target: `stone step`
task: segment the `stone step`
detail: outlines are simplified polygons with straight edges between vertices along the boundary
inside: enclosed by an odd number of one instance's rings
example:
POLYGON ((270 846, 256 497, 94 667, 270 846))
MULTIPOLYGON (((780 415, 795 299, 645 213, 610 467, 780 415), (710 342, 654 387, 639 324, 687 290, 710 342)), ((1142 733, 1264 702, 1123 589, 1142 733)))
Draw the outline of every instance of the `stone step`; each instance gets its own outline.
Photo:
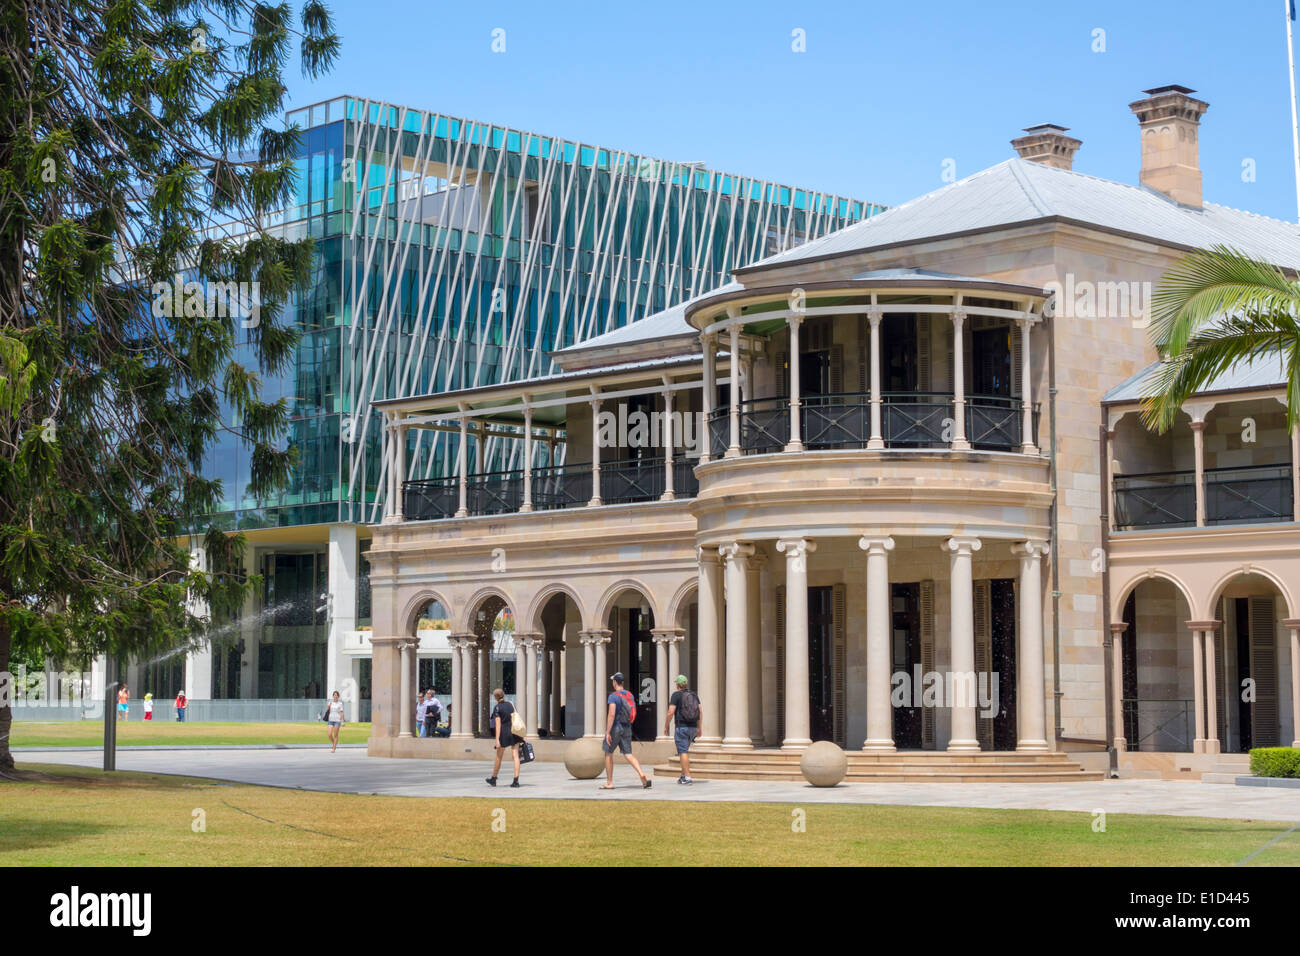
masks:
MULTIPOLYGON (((1024 772, 988 773, 976 768, 971 768, 950 772, 916 769, 849 774, 843 782, 850 783, 1071 783, 1104 780, 1106 775, 1098 771, 1086 771, 1079 769, 1024 772)), ((735 769, 697 768, 692 766, 692 778, 703 780, 771 781, 776 782, 801 782, 805 778, 797 771, 770 769, 735 769)), ((663 765, 653 768, 657 777, 676 778, 680 773, 680 768, 673 765, 663 765)))
MULTIPOLYGON (((850 751, 847 756, 850 765, 922 765, 929 764, 950 765, 955 763, 980 765, 991 764, 1021 765, 1054 764, 1063 761, 1074 762, 1069 755, 1061 752, 1028 753, 989 751, 950 754, 944 751, 930 752, 911 751, 894 753, 869 753, 850 751)), ((770 750, 734 751, 721 751, 709 749, 691 749, 692 759, 704 759, 720 762, 766 762, 781 764, 792 760, 797 764, 801 753, 770 750)))
MULTIPOLYGON (((1106 779, 1106 772, 1098 770, 1086 771, 1064 753, 983 752, 964 754, 949 754, 945 752, 903 752, 892 754, 849 753, 846 782, 1077 782, 1106 779)), ((801 781, 800 753, 771 750, 739 751, 716 751, 710 749, 691 753, 692 776, 699 779, 738 780, 801 781)), ((680 762, 675 755, 666 762, 653 768, 657 776, 674 777, 680 776, 680 762)))

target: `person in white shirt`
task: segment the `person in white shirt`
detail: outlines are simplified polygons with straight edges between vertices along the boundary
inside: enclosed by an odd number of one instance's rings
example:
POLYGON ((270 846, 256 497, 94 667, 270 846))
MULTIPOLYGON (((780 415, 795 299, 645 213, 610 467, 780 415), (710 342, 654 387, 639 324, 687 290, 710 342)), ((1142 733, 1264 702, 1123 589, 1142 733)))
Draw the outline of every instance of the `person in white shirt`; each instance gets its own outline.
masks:
POLYGON ((331 753, 336 752, 340 730, 345 723, 342 704, 339 692, 335 690, 328 705, 328 713, 327 717, 329 730, 329 738, 332 744, 331 753))

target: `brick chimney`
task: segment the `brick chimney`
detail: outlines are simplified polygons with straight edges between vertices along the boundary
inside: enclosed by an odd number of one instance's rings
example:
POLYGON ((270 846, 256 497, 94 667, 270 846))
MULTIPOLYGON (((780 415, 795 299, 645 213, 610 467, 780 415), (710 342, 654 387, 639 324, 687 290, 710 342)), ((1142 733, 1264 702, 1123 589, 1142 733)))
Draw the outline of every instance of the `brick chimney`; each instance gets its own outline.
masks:
POLYGON ((1209 107, 1208 103, 1189 96, 1196 91, 1176 84, 1143 91, 1148 97, 1129 104, 1140 123, 1141 157, 1140 182, 1181 204, 1198 208, 1202 206, 1202 176, 1199 168, 1198 131, 1201 117, 1209 107))
POLYGON ((1064 135, 1068 128, 1052 124, 1038 124, 1024 129, 1026 135, 1013 140, 1011 144, 1021 158, 1053 167, 1068 170, 1072 169, 1073 155, 1082 144, 1081 141, 1064 135))

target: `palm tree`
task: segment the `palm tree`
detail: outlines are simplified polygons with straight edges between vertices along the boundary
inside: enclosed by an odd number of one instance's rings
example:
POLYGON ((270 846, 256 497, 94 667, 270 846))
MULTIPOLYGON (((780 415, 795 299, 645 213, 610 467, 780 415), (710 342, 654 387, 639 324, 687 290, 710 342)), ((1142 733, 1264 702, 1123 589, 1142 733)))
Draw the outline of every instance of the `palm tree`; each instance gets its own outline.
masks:
POLYGON ((1153 297, 1152 340, 1166 360, 1155 376, 1152 394, 1144 402, 1143 418, 1148 427, 1162 434, 1173 425, 1184 402, 1236 364, 1273 356, 1279 357, 1286 372, 1288 431, 1300 420, 1300 284, 1272 264, 1252 258, 1237 250, 1222 245, 1189 254, 1166 275, 1153 297))

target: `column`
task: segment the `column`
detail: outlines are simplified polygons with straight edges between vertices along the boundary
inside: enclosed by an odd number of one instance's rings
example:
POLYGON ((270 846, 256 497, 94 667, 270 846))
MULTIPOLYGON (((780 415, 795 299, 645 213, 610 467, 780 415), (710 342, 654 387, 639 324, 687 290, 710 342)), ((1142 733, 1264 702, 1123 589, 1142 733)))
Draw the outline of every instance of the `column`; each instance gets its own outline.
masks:
POLYGON ((755 551, 752 545, 738 542, 720 546, 719 553, 726 563, 726 657, 725 734, 721 747, 727 750, 747 750, 753 747, 749 733, 748 673, 748 608, 746 563, 755 551))
POLYGON ((1038 455, 1038 449, 1034 441, 1033 422, 1033 407, 1031 373, 1030 332, 1033 325, 1029 319, 1017 320, 1021 336, 1021 394, 1023 408, 1022 437, 1021 453, 1038 455))
POLYGON ((1217 754, 1221 752, 1221 743, 1218 737, 1217 708, 1216 661, 1215 633, 1219 622, 1212 622, 1214 627, 1208 627, 1204 632, 1204 638, 1206 693, 1206 723, 1205 754, 1217 754))
POLYGON ((665 464, 665 490, 661 496, 661 500, 675 500, 675 495, 674 483, 673 432, 672 416, 673 412, 673 394, 665 380, 664 401, 663 439, 665 464))
POLYGON ((705 428, 699 460, 700 465, 711 460, 711 420, 714 409, 714 402, 716 390, 716 346, 713 334, 701 334, 703 361, 702 405, 705 428))
POLYGON ((764 744, 764 732, 762 712, 761 621, 761 568, 765 560, 764 554, 756 553, 746 562, 747 594, 747 683, 749 736, 754 746, 759 747, 764 744))
POLYGON ((669 704, 671 680, 668 671, 668 656, 667 647, 670 637, 656 629, 653 633, 653 641, 655 646, 656 666, 655 672, 656 740, 665 742, 671 739, 664 731, 665 718, 669 704))
POLYGON ((870 330, 870 383, 871 395, 870 422, 871 432, 867 448, 872 449, 885 448, 882 432, 882 404, 880 364, 880 326, 883 316, 882 310, 871 308, 867 314, 870 330))
POLYGON ((1128 626, 1122 622, 1110 623, 1112 647, 1112 686, 1114 690, 1112 697, 1112 718, 1114 725, 1113 746, 1119 754, 1125 752, 1127 747, 1125 735, 1123 701, 1124 672, 1123 649, 1123 638, 1128 626))
POLYGON ((976 722, 976 692, 972 554, 983 546, 978 538, 967 536, 954 536, 945 540, 942 547, 950 556, 951 602, 951 662, 950 667, 953 696, 951 703, 951 736, 947 751, 952 752, 980 751, 976 722))
POLYGON ((538 717, 537 687, 538 677, 538 651, 541 635, 533 634, 527 641, 525 645, 525 685, 527 693, 527 708, 525 712, 525 721, 527 728, 528 736, 537 737, 538 717))
MULTIPOLYGON (((1291 458, 1293 501, 1293 520, 1300 520, 1300 424, 1291 432, 1291 458)), ((1300 736, 1300 729, 1297 729, 1297 736, 1300 736)))
POLYGON ((785 682, 785 738, 780 746, 784 750, 801 751, 810 745, 810 708, 807 594, 807 555, 816 550, 816 544, 804 538, 779 539, 775 547, 786 556, 785 682))
POLYGON ((731 321, 729 329, 730 339, 729 362, 729 394, 730 410, 729 415, 730 441, 724 457, 730 458, 741 456, 739 412, 740 400, 739 384, 741 367, 739 338, 740 334, 740 322, 737 314, 729 310, 731 321))
POLYGON ((1116 433, 1112 422, 1105 432, 1106 446, 1106 510, 1108 518, 1108 530, 1113 533, 1116 528, 1116 500, 1114 484, 1115 471, 1114 452, 1114 445, 1116 433))
POLYGON ((891 657, 892 612, 888 568, 888 552, 896 546, 892 537, 863 535, 858 546, 867 552, 866 598, 867 602, 867 673, 866 684, 867 706, 867 728, 863 751, 894 752, 896 748, 892 734, 891 681, 892 662, 891 657))
MULTIPOLYGON (((1294 748, 1300 748, 1300 619, 1285 619, 1282 624, 1290 631, 1291 696, 1293 725, 1292 730, 1294 739, 1290 745, 1294 748)), ((1299 496, 1295 501, 1300 502, 1299 496)))
POLYGON ((1206 523, 1205 490, 1204 479, 1204 433, 1205 423, 1203 419, 1197 419, 1190 423, 1193 432, 1195 464, 1195 487, 1196 527, 1204 527, 1206 523))
MULTIPOLYGON (((345 651, 346 636, 356 630, 356 582, 359 548, 356 524, 336 524, 329 526, 327 610, 328 624, 326 694, 338 689, 344 705, 346 718, 350 723, 359 719, 359 692, 352 678, 352 659, 345 651)), ((253 647, 251 641, 245 646, 253 647)))
POLYGON ((532 469, 533 447, 532 406, 526 404, 524 408, 525 425, 524 430, 523 475, 523 498, 520 509, 521 512, 529 512, 533 511, 532 496, 532 469))
POLYGON ((464 681, 466 686, 465 710, 467 723, 464 729, 468 735, 473 736, 479 732, 478 679, 479 672, 478 659, 479 639, 471 638, 464 644, 463 653, 465 657, 463 664, 464 681))
POLYGON ((583 687, 584 713, 584 736, 591 737, 596 735, 596 729, 595 716, 593 704, 594 698, 593 686, 595 682, 594 649, 594 643, 589 631, 582 631, 580 635, 580 641, 583 647, 584 656, 583 687))
MULTIPOLYGON (((190 700, 207 700, 211 698, 213 653, 210 640, 205 642, 184 657, 184 687, 190 700)), ((190 560, 191 567, 204 571, 209 570, 206 551, 201 539, 191 537, 190 560)), ((210 621, 210 609, 206 603, 188 595, 186 602, 190 613, 210 621)), ((135 695, 143 694, 137 682, 135 695)))
POLYGON ((680 648, 685 636, 682 629, 676 627, 668 645, 669 658, 668 662, 670 682, 675 681, 676 677, 682 674, 680 659, 680 648))
POLYGON ((549 737, 554 734, 554 724, 551 719, 551 709, 550 704, 553 688, 550 649, 543 638, 539 647, 540 678, 541 686, 537 710, 538 714, 537 721, 539 729, 545 728, 549 737))
POLYGON ((395 429, 394 436, 396 440, 395 456, 394 456, 396 471, 394 478, 394 486, 393 521, 401 523, 404 519, 404 483, 407 475, 406 450, 407 426, 398 424, 395 429))
POLYGON ((602 505, 600 490, 600 446, 599 421, 601 400, 593 397, 590 403, 592 414, 592 496, 587 505, 593 507, 602 505))
POLYGON ((789 330, 789 351, 788 355, 790 390, 789 400, 790 428, 788 440, 784 450, 793 453, 803 452, 804 448, 801 438, 801 391, 799 354, 799 330, 804 316, 796 314, 788 317, 787 322, 789 330))
POLYGON ((953 405, 954 415, 953 436, 950 445, 951 450, 968 450, 970 445, 966 437, 965 419, 964 364, 964 324, 967 313, 959 309, 955 309, 952 314, 954 341, 953 386, 953 405))
POLYGON ((451 636, 448 641, 451 650, 452 672, 451 697, 450 707, 451 711, 450 730, 453 737, 464 737, 463 729, 465 717, 463 708, 462 685, 462 675, 463 661, 461 647, 461 640, 451 636))
POLYGON ((548 729, 553 736, 564 737, 566 732, 561 712, 563 701, 564 685, 562 667, 566 645, 561 642, 553 645, 550 666, 552 691, 549 701, 550 713, 548 729))
POLYGON ((401 664, 399 713, 400 717, 400 730, 399 737, 412 737, 413 733, 415 701, 412 686, 412 666, 415 644, 407 639, 400 644, 401 664))
POLYGON ((610 639, 611 633, 608 629, 595 629, 591 632, 594 646, 596 673, 592 688, 593 694, 593 707, 597 736, 604 737, 607 715, 607 697, 611 690, 607 668, 607 645, 610 639))
POLYGON ((491 652, 493 637, 479 638, 474 651, 476 658, 475 672, 476 676, 477 699, 475 711, 477 731, 485 736, 491 737, 490 717, 491 685, 491 652))
POLYGON ((1020 622, 1018 629, 1020 656, 1016 663, 1017 676, 1016 707, 1020 720, 1020 736, 1017 742, 1017 751, 1045 752, 1050 749, 1046 739, 1046 712, 1045 707, 1042 587, 1042 561, 1047 551, 1047 542, 1039 540, 1029 540, 1012 545, 1012 553, 1020 558, 1020 578, 1017 592, 1020 622))
POLYGON ((467 500, 467 457, 468 419, 463 415, 460 420, 459 443, 457 460, 458 478, 459 505, 455 517, 464 517, 468 515, 467 500))
POLYGON ((527 723, 528 702, 527 657, 526 638, 517 632, 514 636, 515 650, 515 694, 514 707, 527 723))
POLYGON ((1193 633, 1193 669, 1194 691, 1194 730, 1193 753, 1205 753, 1205 699, 1204 660, 1204 644, 1203 633, 1195 623, 1187 622, 1193 633))
POLYGON ((697 634, 698 641, 697 656, 698 676, 694 682, 699 696, 704 734, 698 739, 701 744, 721 744, 721 709, 719 705, 722 691, 719 670, 719 647, 718 618, 722 599, 721 568, 717 549, 697 548, 699 571, 697 634))
POLYGON ((372 653, 372 707, 371 711, 372 737, 396 737, 400 731, 400 709, 396 704, 401 691, 401 656, 400 645, 406 639, 399 637, 371 636, 372 653))

